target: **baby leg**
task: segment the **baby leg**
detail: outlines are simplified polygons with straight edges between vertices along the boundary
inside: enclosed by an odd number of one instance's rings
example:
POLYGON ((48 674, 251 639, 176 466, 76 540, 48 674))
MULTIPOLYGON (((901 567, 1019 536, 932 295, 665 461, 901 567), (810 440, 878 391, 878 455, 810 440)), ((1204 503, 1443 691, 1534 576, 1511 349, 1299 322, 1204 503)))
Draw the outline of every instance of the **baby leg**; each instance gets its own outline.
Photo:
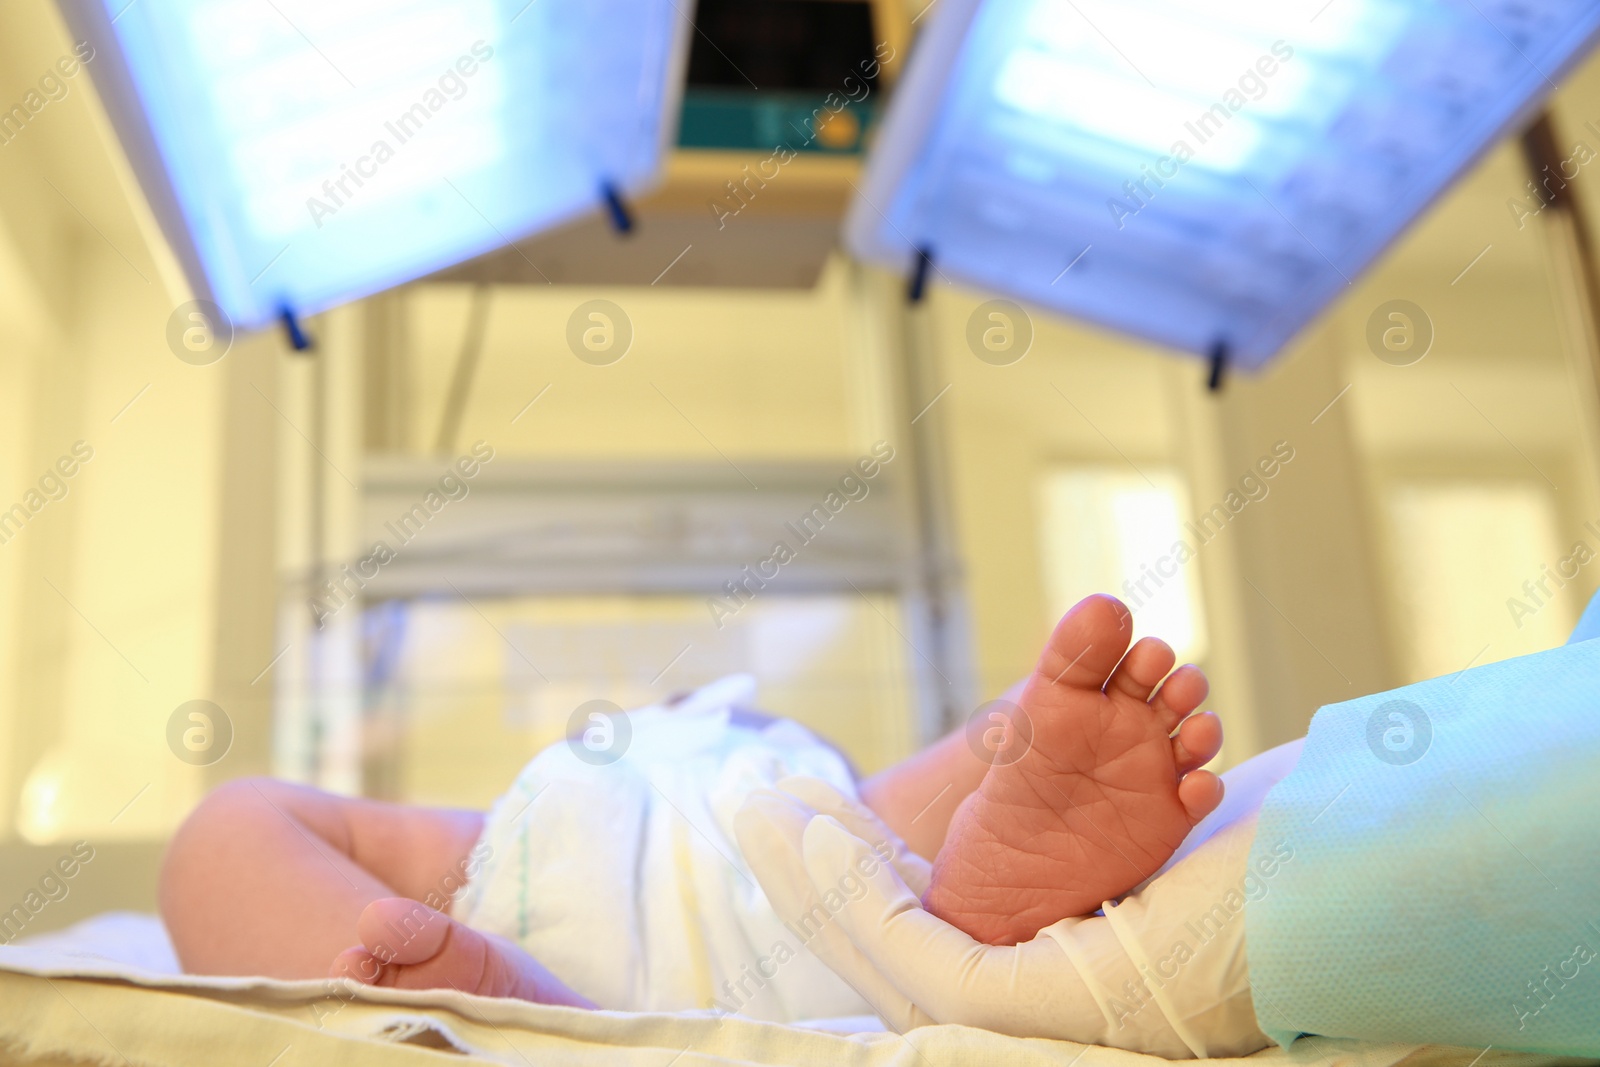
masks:
POLYGON ((442 902, 463 878, 467 857, 482 827, 480 813, 403 806, 337 796, 277 780, 250 778, 227 783, 207 796, 181 827, 168 847, 161 876, 160 906, 180 960, 188 972, 207 974, 255 974, 284 979, 323 978, 335 957, 352 943, 360 913, 375 899, 401 896, 442 902))
POLYGON ((206 797, 174 836, 165 857, 160 886, 160 907, 180 962, 189 973, 264 976, 285 979, 323 978, 338 964, 341 974, 369 984, 454 986, 474 992, 588 1006, 517 947, 454 922, 440 911, 470 873, 470 853, 483 827, 482 813, 397 805, 343 797, 271 779, 242 779, 222 786, 206 797), (429 982, 416 981, 405 964, 426 962, 429 982))
MULTIPOLYGON (((969 747, 964 730, 957 730, 925 749, 859 783, 861 800, 916 853, 931 862, 943 844, 954 813, 981 783, 991 764, 976 757, 969 747)), ((1023 684, 1019 683, 1001 699, 1015 703, 1023 684)))

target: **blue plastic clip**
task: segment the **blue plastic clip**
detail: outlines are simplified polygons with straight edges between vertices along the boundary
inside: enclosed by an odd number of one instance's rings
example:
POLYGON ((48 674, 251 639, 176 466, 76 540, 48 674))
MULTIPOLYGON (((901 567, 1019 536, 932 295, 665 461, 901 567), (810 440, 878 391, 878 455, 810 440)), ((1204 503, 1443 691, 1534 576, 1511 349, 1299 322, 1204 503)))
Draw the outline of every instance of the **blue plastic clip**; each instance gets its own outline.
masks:
POLYGON ((285 306, 280 309, 280 320, 284 328, 287 339, 293 350, 297 352, 306 352, 312 349, 313 345, 311 340, 302 327, 298 319, 291 308, 285 306))
POLYGON ((1221 391, 1228 357, 1228 347, 1226 341, 1218 340, 1211 349, 1210 358, 1210 366, 1207 384, 1208 391, 1215 393, 1221 391))
POLYGON ((928 276, 933 263, 932 252, 926 247, 922 247, 917 250, 917 261, 908 288, 908 301, 913 304, 920 303, 925 296, 928 276))
POLYGON ((608 210, 613 227, 618 233, 626 235, 633 231, 635 223, 633 218, 615 185, 606 181, 601 188, 602 197, 608 210))

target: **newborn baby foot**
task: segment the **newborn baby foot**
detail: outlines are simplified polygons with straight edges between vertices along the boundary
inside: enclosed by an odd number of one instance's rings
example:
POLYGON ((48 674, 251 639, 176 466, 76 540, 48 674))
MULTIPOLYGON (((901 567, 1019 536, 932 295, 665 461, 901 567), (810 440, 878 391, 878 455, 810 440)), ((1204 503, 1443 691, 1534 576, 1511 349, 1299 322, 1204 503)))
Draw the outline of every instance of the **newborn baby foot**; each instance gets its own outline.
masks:
POLYGON ((450 988, 483 996, 521 999, 535 1002, 593 1009, 595 1005, 572 991, 533 958, 510 940, 477 931, 417 901, 400 898, 376 899, 365 908, 356 925, 361 944, 339 954, 329 972, 333 978, 349 977, 363 984, 403 988, 450 988))
POLYGON ((987 944, 1016 944, 1063 918, 1087 915, 1146 880, 1173 854, 1196 823, 1220 804, 1223 783, 1213 774, 1197 769, 1220 751, 1222 726, 1213 714, 1191 716, 1209 689, 1200 669, 1187 665, 1165 679, 1176 658, 1167 644, 1147 637, 1128 651, 1132 616, 1116 598, 1096 595, 1079 603, 1060 621, 1019 700, 1032 729, 1031 746, 1015 761, 993 763, 976 791, 958 809, 936 860, 925 904, 929 911, 987 944))

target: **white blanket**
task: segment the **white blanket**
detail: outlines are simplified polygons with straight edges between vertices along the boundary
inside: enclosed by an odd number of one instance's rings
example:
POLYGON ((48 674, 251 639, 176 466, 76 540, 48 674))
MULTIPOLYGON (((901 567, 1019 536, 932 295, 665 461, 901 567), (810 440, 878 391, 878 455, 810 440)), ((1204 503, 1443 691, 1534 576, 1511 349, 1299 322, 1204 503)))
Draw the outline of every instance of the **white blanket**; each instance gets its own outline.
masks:
MULTIPOLYGON (((705 1012, 667 1013, 590 1012, 436 991, 335 987, 323 982, 283 982, 253 978, 205 978, 172 974, 170 948, 154 917, 115 915, 94 919, 71 930, 0 949, 0 1061, 33 1064, 70 1062, 125 1067, 237 1064, 284 1067, 396 1067, 407 1064, 438 1066, 441 1052, 453 1063, 551 1067, 713 1067, 784 1065, 819 1067, 939 1067, 990 1063, 1010 1067, 1166 1067, 1162 1059, 1072 1043, 1017 1039, 960 1026, 928 1026, 903 1037, 879 1031, 875 1020, 841 1020, 826 1026, 791 1026, 705 1012)), ((1465 1067, 1483 1050, 1383 1046, 1314 1039, 1226 1064, 1281 1067, 1465 1067)), ((1551 1067, 1567 1061, 1535 1056, 1504 1056, 1495 1051, 1477 1061, 1477 1067, 1551 1067)))

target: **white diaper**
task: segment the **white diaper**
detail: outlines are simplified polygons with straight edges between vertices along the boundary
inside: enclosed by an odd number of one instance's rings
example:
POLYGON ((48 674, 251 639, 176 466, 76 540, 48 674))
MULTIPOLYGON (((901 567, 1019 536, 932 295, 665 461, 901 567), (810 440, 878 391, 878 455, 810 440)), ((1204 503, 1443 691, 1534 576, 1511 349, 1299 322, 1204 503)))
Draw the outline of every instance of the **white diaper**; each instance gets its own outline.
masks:
POLYGON ((845 1016, 870 1010, 855 992, 784 930, 734 842, 733 819, 748 794, 791 775, 812 775, 855 797, 854 780, 843 758, 797 723, 782 721, 761 728, 732 724, 730 711, 754 704, 755 682, 740 674, 708 685, 674 708, 650 707, 627 714, 631 738, 621 759, 601 766, 584 761, 567 742, 554 745, 535 757, 490 812, 480 843, 490 850, 477 875, 454 899, 452 915, 478 929, 512 938, 576 991, 604 1008, 634 1011, 724 1010, 776 1021, 845 1016))

